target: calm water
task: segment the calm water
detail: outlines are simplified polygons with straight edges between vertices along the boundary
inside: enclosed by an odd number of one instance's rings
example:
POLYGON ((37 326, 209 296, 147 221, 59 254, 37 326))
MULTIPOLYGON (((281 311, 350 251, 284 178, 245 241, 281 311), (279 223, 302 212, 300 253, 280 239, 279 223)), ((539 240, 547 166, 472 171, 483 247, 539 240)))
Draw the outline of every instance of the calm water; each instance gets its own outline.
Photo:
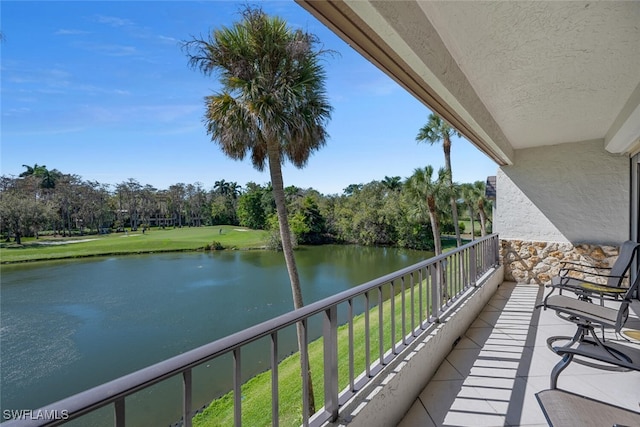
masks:
MULTIPOLYGON (((267 251, 223 252, 132 256, 6 266, 2 268, 0 295, 0 316, 1 410, 36 408, 189 350, 291 310, 292 298, 282 254, 267 251)), ((432 255, 425 252, 349 246, 304 247, 296 252, 305 303, 313 302, 417 262, 432 255)), ((175 379, 127 399, 127 416, 137 425, 168 425, 180 417, 180 381, 175 379)), ((231 382, 231 360, 223 357, 194 371, 194 406, 198 408, 229 389, 231 382)), ((243 353, 243 375, 249 377, 268 368, 267 342, 261 342, 243 353)), ((293 329, 279 337, 283 357, 296 349, 295 333, 293 329)), ((112 409, 108 408, 77 425, 105 425, 110 422, 112 409)))

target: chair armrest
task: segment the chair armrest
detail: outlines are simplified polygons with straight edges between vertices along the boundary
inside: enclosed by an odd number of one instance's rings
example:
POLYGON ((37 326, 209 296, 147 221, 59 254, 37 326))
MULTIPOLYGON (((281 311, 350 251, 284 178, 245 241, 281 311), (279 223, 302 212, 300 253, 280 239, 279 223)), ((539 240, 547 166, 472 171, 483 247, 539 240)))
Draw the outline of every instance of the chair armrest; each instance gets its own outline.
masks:
POLYGON ((568 261, 561 261, 560 264, 560 274, 564 271, 568 272, 569 271, 574 271, 583 273, 588 274, 597 274, 593 273, 584 270, 601 271, 611 271, 613 267, 599 267, 576 262, 568 261))
POLYGON ((568 268, 564 268, 566 269, 561 269, 560 272, 567 272, 564 274, 558 274, 562 277, 566 277, 568 272, 576 272, 593 276, 603 277, 610 278, 617 278, 621 279, 627 277, 626 275, 621 276, 619 275, 605 274, 594 272, 589 272, 576 269, 568 268))
POLYGON ((563 265, 570 265, 587 268, 596 269, 606 269, 611 270, 611 267, 597 267, 589 264, 579 263, 581 262, 565 261, 561 261, 560 264, 563 265))

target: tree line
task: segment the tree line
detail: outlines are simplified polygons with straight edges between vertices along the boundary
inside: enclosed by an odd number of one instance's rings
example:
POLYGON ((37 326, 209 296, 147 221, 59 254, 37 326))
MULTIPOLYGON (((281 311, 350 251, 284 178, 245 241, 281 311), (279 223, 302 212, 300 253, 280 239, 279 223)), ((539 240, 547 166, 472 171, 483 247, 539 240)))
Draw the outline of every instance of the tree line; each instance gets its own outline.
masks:
MULTIPOLYGON (((66 236, 91 233, 103 233, 154 227, 185 227, 226 224, 273 231, 272 246, 279 246, 276 206, 271 184, 248 183, 243 187, 236 182, 220 179, 207 189, 202 183, 178 183, 161 190, 132 179, 113 185, 84 180, 79 176, 36 164, 32 166, 24 165, 25 171, 17 177, 0 176, 0 229, 5 239, 12 238, 19 244, 24 236, 37 237, 44 233, 66 236)), ((351 184, 341 194, 325 195, 314 189, 288 186, 284 190, 290 228, 296 244, 317 244, 329 242, 341 242, 368 245, 385 245, 434 250, 434 244, 426 194, 432 191, 443 233, 455 234, 447 186, 438 184, 426 167, 405 180, 398 176, 387 177, 364 184, 351 184)), ((485 207, 488 202, 484 196, 484 183, 479 181, 473 184, 453 185, 453 192, 457 207, 482 222, 485 235, 489 216, 485 207)))

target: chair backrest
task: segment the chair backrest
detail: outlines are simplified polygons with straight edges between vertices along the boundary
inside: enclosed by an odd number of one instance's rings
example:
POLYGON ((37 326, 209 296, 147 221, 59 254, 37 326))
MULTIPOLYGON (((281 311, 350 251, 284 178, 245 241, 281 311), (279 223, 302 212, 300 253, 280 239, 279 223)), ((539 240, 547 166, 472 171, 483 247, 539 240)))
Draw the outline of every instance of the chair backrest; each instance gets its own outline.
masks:
POLYGON ((632 302, 633 297, 634 298, 636 290, 640 287, 640 267, 639 267, 634 280, 631 282, 629 287, 623 296, 621 305, 618 311, 616 323, 615 328, 616 332, 620 332, 622 328, 627 320, 629 312, 629 306, 632 302))
POLYGON ((607 285, 617 287, 621 285, 622 281, 621 277, 625 275, 630 267, 635 254, 640 246, 640 243, 628 240, 622 244, 619 255, 612 267, 611 272, 611 277, 607 279, 607 285))

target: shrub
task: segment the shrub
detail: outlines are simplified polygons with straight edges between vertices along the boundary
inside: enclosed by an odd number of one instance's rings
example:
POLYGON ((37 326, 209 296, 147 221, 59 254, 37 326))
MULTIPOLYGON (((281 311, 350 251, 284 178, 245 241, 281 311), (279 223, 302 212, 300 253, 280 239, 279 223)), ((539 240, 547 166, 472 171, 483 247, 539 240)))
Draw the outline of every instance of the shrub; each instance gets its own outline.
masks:
POLYGON ((214 250, 223 250, 225 249, 223 245, 220 242, 216 241, 212 241, 210 244, 206 245, 204 249, 213 251, 214 250))

